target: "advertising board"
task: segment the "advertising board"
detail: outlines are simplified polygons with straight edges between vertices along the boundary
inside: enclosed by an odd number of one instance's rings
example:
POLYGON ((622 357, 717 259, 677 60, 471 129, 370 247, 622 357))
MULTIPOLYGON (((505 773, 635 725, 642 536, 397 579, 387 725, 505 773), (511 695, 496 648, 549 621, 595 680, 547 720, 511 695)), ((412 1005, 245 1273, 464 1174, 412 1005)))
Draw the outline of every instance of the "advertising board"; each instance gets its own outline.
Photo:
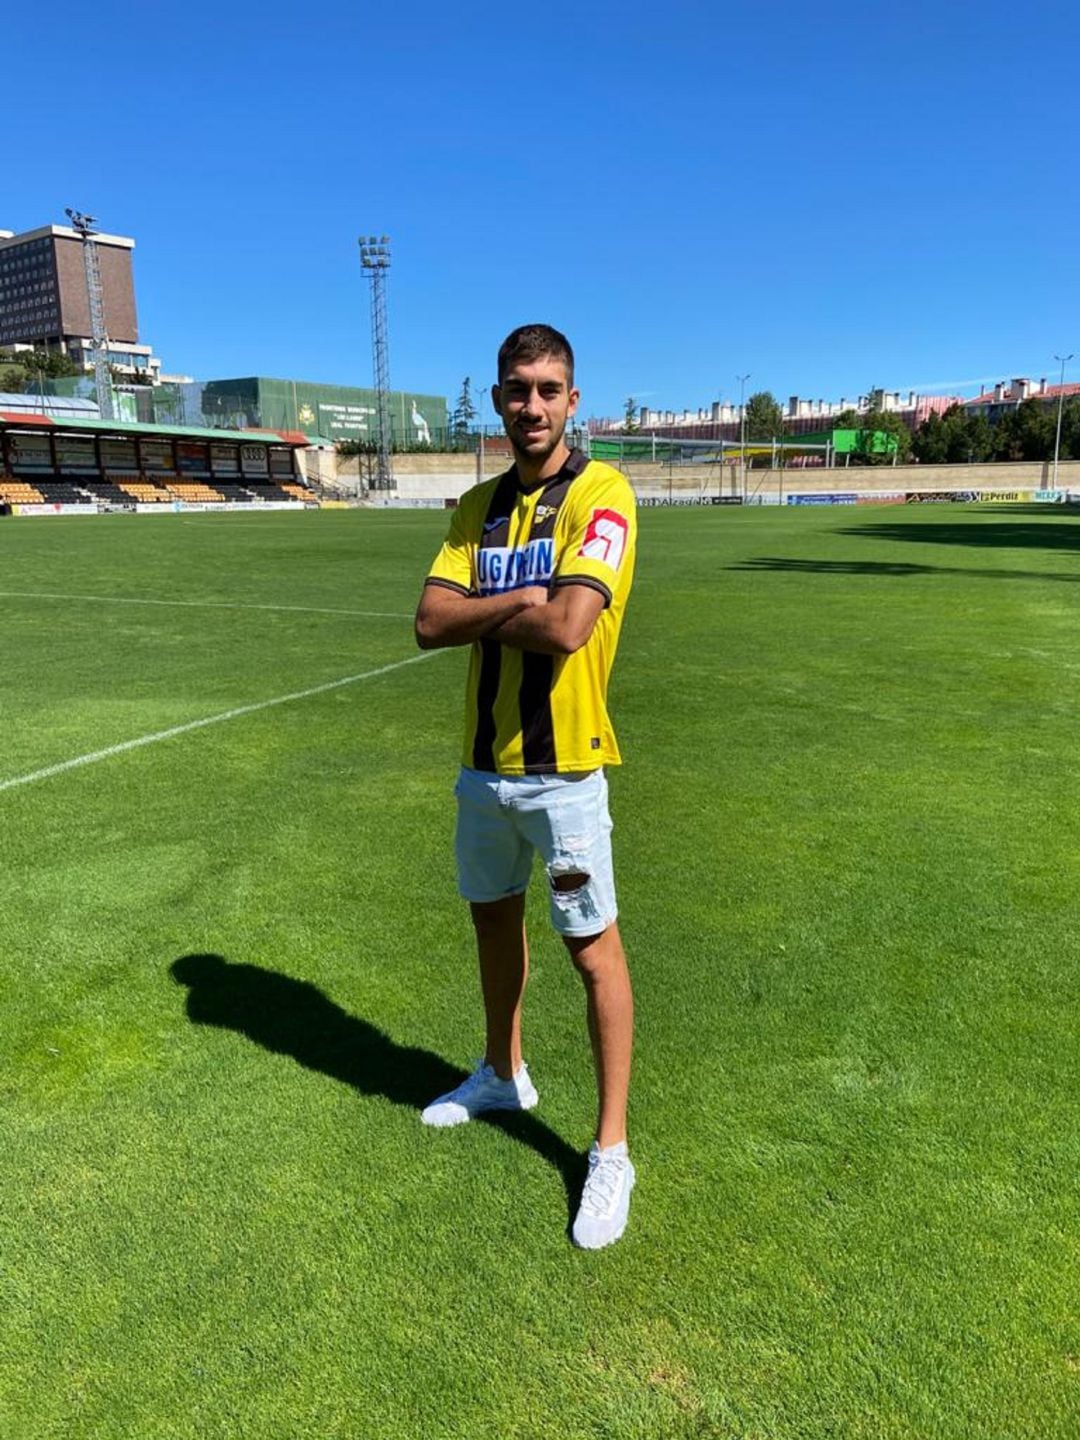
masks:
POLYGON ((979 492, 968 490, 961 491, 931 491, 907 492, 904 503, 911 504, 934 504, 967 503, 978 500, 979 492))
POLYGON ((242 472, 245 477, 252 476, 266 476, 268 471, 267 447, 263 445, 240 445, 240 461, 242 472))
POLYGON ((63 473, 74 474, 82 473, 97 474, 97 462, 93 437, 79 436, 57 436, 54 441, 57 468, 63 473))
POLYGON ((19 516, 86 515, 97 515, 97 507, 93 504, 70 504, 58 503, 21 503, 13 505, 13 514, 19 516))
POLYGON ((49 437, 44 435, 12 433, 8 439, 10 463, 13 472, 52 470, 52 456, 49 437))
POLYGON ((173 472, 174 468, 173 451, 171 442, 165 441, 143 439, 140 444, 139 449, 143 470, 150 472, 173 472))
POLYGON ((209 478, 210 473, 208 444, 184 440, 177 442, 176 449, 177 469, 181 474, 198 478, 209 478))
POLYGON ((133 439, 113 439, 103 438, 100 443, 100 450, 103 471, 118 474, 138 474, 139 466, 135 443, 133 439))
POLYGON ((211 470, 215 476, 239 476, 240 468, 238 447, 234 444, 212 443, 209 448, 211 470))
POLYGON ((786 498, 787 504, 800 506, 811 505, 852 505, 858 503, 859 497, 856 493, 835 493, 789 494, 786 498))
POLYGON ((695 495, 691 496, 638 496, 637 501, 638 508, 675 507, 700 507, 722 505, 742 504, 742 496, 712 496, 695 495))

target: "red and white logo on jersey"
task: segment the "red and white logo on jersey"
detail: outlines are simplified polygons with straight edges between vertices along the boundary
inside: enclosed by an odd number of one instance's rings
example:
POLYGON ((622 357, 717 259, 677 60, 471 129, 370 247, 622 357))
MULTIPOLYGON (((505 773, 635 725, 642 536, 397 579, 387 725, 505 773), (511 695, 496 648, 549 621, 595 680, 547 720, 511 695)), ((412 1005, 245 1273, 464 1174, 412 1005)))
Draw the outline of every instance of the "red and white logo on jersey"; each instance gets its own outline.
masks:
POLYGON ((628 523, 625 517, 611 509, 602 508, 593 510, 578 556, 604 563, 614 571, 618 570, 625 551, 628 535, 628 523))

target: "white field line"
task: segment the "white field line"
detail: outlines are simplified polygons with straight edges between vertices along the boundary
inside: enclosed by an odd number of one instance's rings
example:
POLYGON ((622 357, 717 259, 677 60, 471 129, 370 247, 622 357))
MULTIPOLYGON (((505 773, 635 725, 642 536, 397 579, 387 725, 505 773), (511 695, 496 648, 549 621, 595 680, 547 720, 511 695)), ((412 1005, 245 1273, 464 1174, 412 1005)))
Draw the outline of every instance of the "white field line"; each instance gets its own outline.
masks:
POLYGON ((121 604, 195 608, 220 608, 234 610, 278 611, 329 614, 373 618, 393 618, 412 619, 411 613, 344 609, 322 607, 232 602, 220 602, 59 593, 55 592, 30 592, 3 590, 0 594, 0 599, 7 598, 36 599, 66 601, 84 601, 121 604))
POLYGON ((277 706, 308 698, 389 673, 430 658, 441 651, 433 651, 419 654, 400 661, 364 672, 331 681, 303 690, 246 705, 129 740, 55 764, 30 773, 0 781, 0 792, 55 776, 66 771, 98 762, 126 752, 277 706))

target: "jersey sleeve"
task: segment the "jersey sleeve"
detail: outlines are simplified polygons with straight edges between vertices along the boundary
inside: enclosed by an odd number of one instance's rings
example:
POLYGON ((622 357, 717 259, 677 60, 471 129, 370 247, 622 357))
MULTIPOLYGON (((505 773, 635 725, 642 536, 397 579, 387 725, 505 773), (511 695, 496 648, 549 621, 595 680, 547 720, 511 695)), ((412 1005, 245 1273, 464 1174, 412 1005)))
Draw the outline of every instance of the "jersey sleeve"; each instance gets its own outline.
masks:
POLYGON ((469 537, 469 529, 464 505, 458 505, 453 512, 447 536, 429 570, 425 583, 442 586, 464 595, 470 595, 473 590, 473 571, 472 554, 474 546, 469 537))
POLYGON ((621 576, 632 571, 637 531, 635 496, 629 482, 617 471, 611 469, 603 479, 586 487, 569 518, 569 527, 552 582, 553 586, 584 583, 604 595, 605 607, 610 605, 621 576))

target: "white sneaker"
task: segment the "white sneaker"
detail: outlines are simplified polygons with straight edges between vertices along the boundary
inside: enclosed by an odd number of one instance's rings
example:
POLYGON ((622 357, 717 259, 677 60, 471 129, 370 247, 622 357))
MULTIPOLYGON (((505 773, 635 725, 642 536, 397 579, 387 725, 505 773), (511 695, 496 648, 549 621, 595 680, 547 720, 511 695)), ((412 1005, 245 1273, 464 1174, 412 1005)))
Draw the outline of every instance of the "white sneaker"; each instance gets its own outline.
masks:
POLYGON ((596 1249, 614 1243, 623 1235, 627 1224, 631 1191, 635 1183, 635 1171, 624 1142, 601 1151, 595 1141, 589 1153, 589 1170, 572 1233, 573 1242, 581 1248, 596 1249))
POLYGON ((484 1112, 494 1110, 530 1110, 538 1103, 538 1094, 529 1076, 527 1067, 523 1064, 511 1081, 501 1079, 490 1065, 480 1061, 473 1073, 454 1090, 436 1099, 422 1111, 421 1120, 427 1125, 445 1127, 461 1124, 484 1112))

